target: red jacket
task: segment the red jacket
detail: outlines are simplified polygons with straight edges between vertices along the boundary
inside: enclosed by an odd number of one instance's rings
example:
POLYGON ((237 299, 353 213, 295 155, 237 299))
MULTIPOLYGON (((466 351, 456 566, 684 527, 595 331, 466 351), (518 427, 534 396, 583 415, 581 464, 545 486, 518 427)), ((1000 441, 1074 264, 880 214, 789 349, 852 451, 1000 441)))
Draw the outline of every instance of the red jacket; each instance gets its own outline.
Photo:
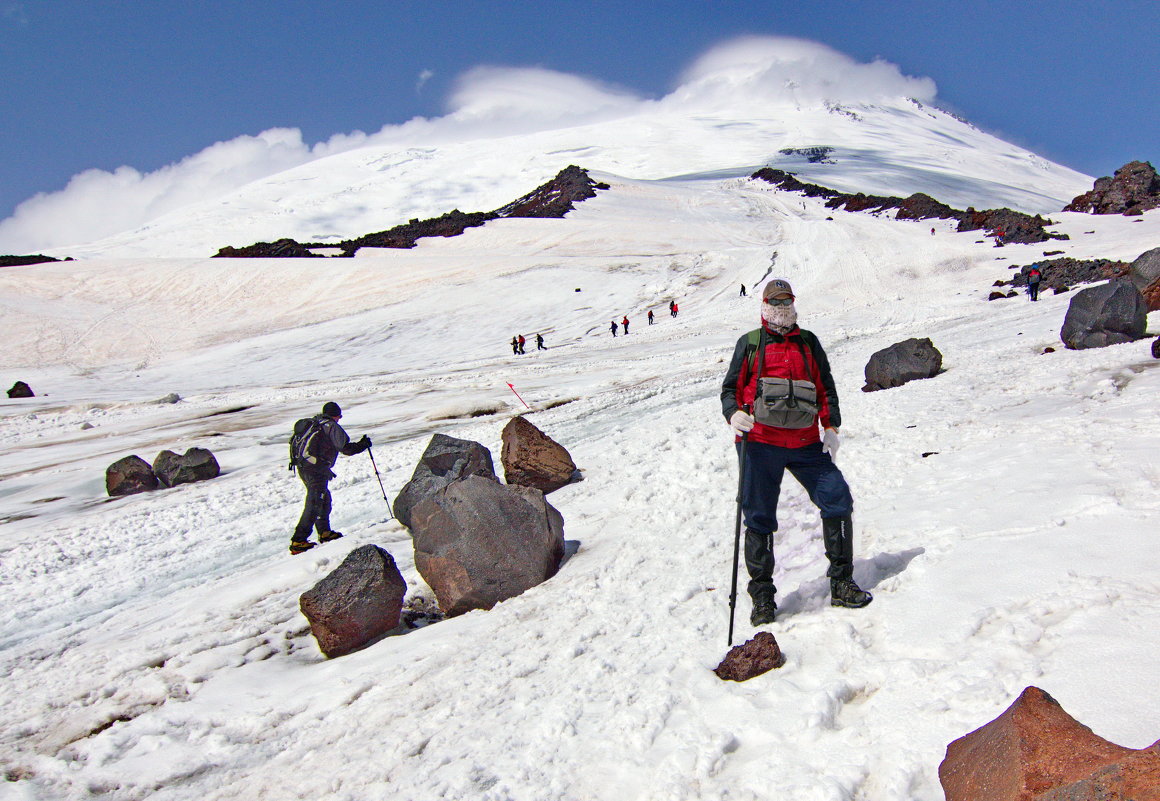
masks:
MULTIPOLYGON (((749 334, 743 335, 738 341, 722 387, 722 410, 727 420, 742 406, 752 408, 756 395, 759 364, 762 376, 810 380, 818 387, 819 409, 818 421, 823 428, 839 427, 841 422, 837 393, 826 355, 815 335, 795 326, 785 337, 765 329, 765 359, 750 346, 749 334)), ((820 442, 818 424, 801 429, 777 428, 756 423, 748 438, 752 441, 783 447, 797 448, 820 442)))

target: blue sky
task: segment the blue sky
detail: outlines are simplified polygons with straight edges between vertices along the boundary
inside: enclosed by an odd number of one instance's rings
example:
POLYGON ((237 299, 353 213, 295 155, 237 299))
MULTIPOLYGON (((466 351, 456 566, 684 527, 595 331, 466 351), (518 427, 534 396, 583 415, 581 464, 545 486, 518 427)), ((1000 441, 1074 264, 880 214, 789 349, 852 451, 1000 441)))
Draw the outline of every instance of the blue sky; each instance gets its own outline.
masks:
POLYGON ((418 116, 440 116, 455 79, 476 65, 537 66, 600 79, 644 96, 660 96, 675 87, 683 70, 713 45, 744 34, 794 36, 821 42, 863 62, 882 57, 909 75, 930 77, 937 83, 939 101, 981 127, 1089 175, 1105 175, 1132 159, 1158 160, 1160 0, 1104 2, 976 2, 719 0, 668 2, 461 2, 457 0, 345 0, 325 3, 302 0, 0 0, 0 220, 34 193, 61 190, 72 176, 89 168, 155 170, 217 142, 275 127, 300 128, 308 144, 354 130, 371 131, 418 116))

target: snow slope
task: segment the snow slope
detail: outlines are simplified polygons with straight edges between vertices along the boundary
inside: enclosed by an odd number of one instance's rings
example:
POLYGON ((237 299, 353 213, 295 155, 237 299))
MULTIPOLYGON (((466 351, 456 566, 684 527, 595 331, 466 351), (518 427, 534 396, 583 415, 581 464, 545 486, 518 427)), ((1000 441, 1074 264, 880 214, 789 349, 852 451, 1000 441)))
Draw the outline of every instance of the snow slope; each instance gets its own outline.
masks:
MULTIPOLYGON (((1145 342, 1092 351, 1063 352, 1056 337, 1070 295, 985 303, 992 282, 1041 254, 1042 246, 995 247, 947 227, 837 211, 738 177, 641 181, 603 173, 613 188, 561 220, 508 220, 408 251, 364 251, 358 259, 313 262, 105 258, 0 271, 5 320, 4 376, 28 381, 43 396, 0 405, 0 665, 8 678, 0 718, 1 798, 670 799, 941 799, 936 770, 948 742, 998 715, 1028 683, 1043 687, 1098 734, 1139 749, 1159 736, 1144 710, 1155 697, 1154 621, 1160 610, 1160 559, 1154 546, 1160 461, 1154 414, 1160 371, 1145 342), (329 663, 318 652, 296 600, 356 546, 375 542, 391 551, 415 596, 431 596, 414 567, 408 535, 388 515, 368 459, 340 462, 333 522, 347 537, 292 559, 285 550, 302 492, 283 464, 289 423, 336 398, 349 431, 374 437, 379 470, 393 498, 434 431, 482 441, 498 456, 503 422, 522 409, 507 381, 533 406, 532 421, 571 450, 587 479, 552 495, 575 552, 553 580, 496 607, 405 633, 329 663), (757 301, 736 296, 774 274, 794 282, 803 321, 827 346, 843 402, 842 467, 856 495, 856 578, 877 596, 866 610, 830 609, 816 511, 788 479, 777 546, 781 617, 771 628, 789 657, 785 668, 741 685, 721 682, 710 671, 724 655, 736 463, 716 394, 735 337, 757 323, 757 301), (119 456, 210 446, 224 468, 215 481, 110 501, 103 496, 103 468, 119 456), (945 374, 883 393, 858 392, 870 353, 909 336, 930 336, 945 356, 945 374), (507 340, 542 330, 550 350, 513 358, 507 340), (611 339, 608 320, 632 317, 630 336, 611 339)), ((1057 215, 1068 255, 1132 258, 1160 240, 1160 214, 1134 219, 1057 215)), ((744 596, 737 615, 739 641, 751 636, 744 596)))

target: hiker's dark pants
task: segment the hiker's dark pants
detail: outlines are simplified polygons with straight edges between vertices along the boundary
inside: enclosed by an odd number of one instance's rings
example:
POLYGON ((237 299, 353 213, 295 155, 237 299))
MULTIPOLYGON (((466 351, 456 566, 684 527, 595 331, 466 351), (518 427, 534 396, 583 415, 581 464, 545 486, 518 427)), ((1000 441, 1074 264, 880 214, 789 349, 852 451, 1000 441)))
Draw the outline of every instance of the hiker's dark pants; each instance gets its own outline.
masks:
POLYGON ((1028 283, 1028 292, 1030 296, 1031 301, 1037 301, 1038 291, 1039 293, 1039 282, 1033 283, 1028 283))
MULTIPOLYGON (((787 469, 804 488, 824 520, 845 518, 852 515, 853 501, 849 486, 829 455, 823 452, 821 442, 798 448, 787 448, 757 442, 737 443, 738 453, 743 445, 746 449, 745 467, 742 482, 741 504, 745 527, 745 562, 751 579, 748 588, 751 597, 775 593, 772 578, 775 561, 772 546, 772 533, 778 530, 777 509, 782 478, 787 469)), ((827 555, 833 563, 837 548, 826 547, 827 555)))
POLYGON ((292 536, 292 541, 301 542, 308 540, 313 527, 320 535, 330 530, 330 516, 332 500, 328 485, 332 475, 328 469, 325 473, 299 468, 297 473, 307 489, 303 512, 292 536))

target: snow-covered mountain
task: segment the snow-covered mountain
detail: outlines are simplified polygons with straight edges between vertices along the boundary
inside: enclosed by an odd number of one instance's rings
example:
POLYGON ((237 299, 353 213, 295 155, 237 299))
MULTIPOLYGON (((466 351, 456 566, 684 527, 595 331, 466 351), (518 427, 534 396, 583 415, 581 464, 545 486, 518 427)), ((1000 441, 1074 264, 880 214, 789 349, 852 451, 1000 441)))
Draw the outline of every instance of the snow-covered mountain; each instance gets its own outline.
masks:
MULTIPOLYGON (((770 162, 838 190, 901 194, 922 190, 952 205, 1053 211, 1091 182, 935 111, 911 80, 857 72, 829 105, 786 95, 820 88, 779 84, 748 111, 713 89, 764 73, 709 61, 661 102, 601 95, 601 122, 454 139, 467 125, 414 124, 429 141, 370 141, 262 178, 128 232, 67 249, 79 261, 0 269, 4 380, 26 380, 40 397, 0 404, 0 667, 7 677, 0 711, 1 798, 670 799, 941 799, 936 770, 947 743, 998 715, 1027 684, 1041 686, 1099 735, 1141 749, 1160 735, 1146 714, 1156 681, 1152 622, 1160 611, 1160 553, 1152 544, 1159 519, 1160 443, 1153 421, 1160 374, 1145 342, 1083 352, 1063 351, 1057 336, 1070 295, 986 302, 993 281, 1042 256, 1044 245, 1002 247, 946 224, 838 211, 744 176, 770 162), (348 536, 297 557, 285 553, 302 487, 284 468, 290 423, 337 399, 348 431, 373 437, 379 473, 393 498, 435 431, 484 442, 498 457, 502 424, 524 409, 508 383, 532 406, 531 420, 569 449, 587 478, 550 496, 578 548, 554 579, 496 607, 397 635, 337 661, 320 656, 296 602, 355 546, 374 542, 393 553, 413 597, 431 595, 415 568, 408 534, 389 515, 369 459, 339 462, 333 523, 348 536), (789 658, 784 668, 739 686, 711 674, 724 653, 737 464, 716 395, 734 341, 758 321, 756 290, 772 275, 793 282, 803 325, 820 335, 834 369, 845 418, 840 464, 856 494, 856 578, 877 596, 866 610, 830 609, 815 509, 787 479, 777 543, 780 619, 771 627, 789 658), (405 251, 364 249, 352 260, 217 260, 204 258, 222 245, 288 236, 309 240, 348 237, 452 209, 489 210, 522 194, 570 162, 611 185, 561 220, 502 220, 405 251), (104 497, 104 467, 124 455, 208 446, 224 467, 217 480, 112 501, 104 497), (944 355, 945 374, 890 391, 858 392, 869 354, 911 336, 930 337, 944 355), (514 358, 506 342, 540 331, 550 349, 514 358), (834 147, 827 164, 779 151, 821 145, 834 147), (631 335, 611 339, 607 322, 629 315, 631 335), (920 102, 880 95, 897 83, 920 102)), ((1160 243, 1160 211, 1133 218, 1051 213, 1065 256, 1129 259, 1160 243)), ((460 103, 461 116, 489 109, 479 93, 460 103)), ((744 597, 737 616, 740 639, 751 636, 744 597)))

